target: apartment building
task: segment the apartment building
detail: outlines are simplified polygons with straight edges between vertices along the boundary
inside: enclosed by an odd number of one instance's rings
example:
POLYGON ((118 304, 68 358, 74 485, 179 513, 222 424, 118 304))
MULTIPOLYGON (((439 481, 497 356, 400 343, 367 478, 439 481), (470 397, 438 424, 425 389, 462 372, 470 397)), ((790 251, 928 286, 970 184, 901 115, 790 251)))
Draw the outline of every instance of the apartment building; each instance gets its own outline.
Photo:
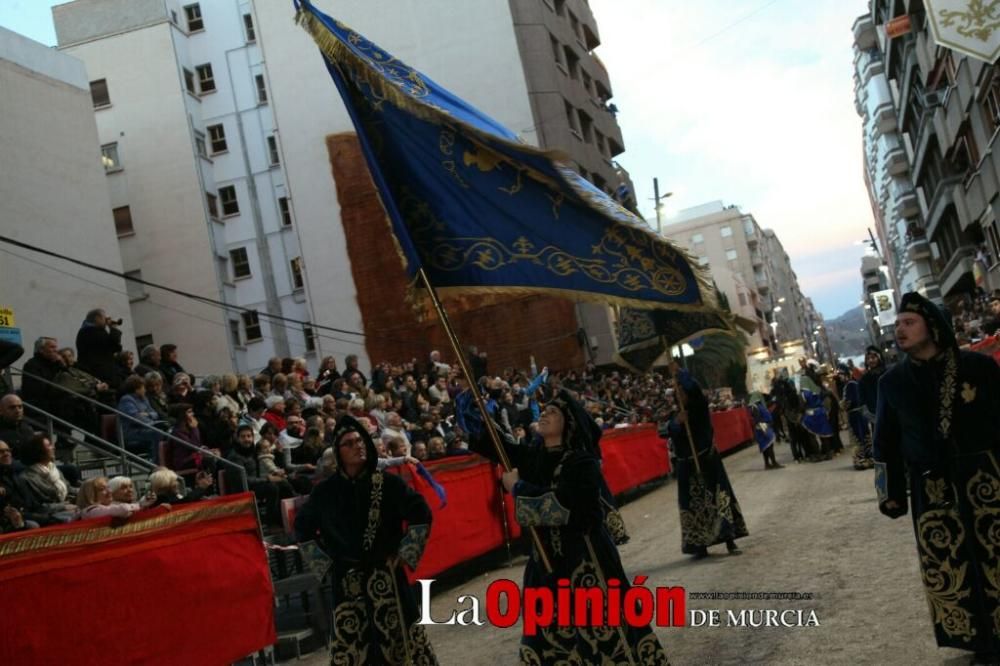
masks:
MULTIPOLYGON (((382 225, 380 208, 350 208, 368 187, 361 160, 342 140, 354 129, 312 41, 294 22, 291 3, 211 0, 193 3, 176 0, 79 0, 53 8, 60 48, 86 61, 94 91, 95 114, 110 165, 107 180, 120 223, 120 247, 127 270, 249 311, 206 309, 157 292, 137 293, 132 303, 139 342, 176 342, 193 366, 214 369, 223 364, 250 371, 261 368, 270 356, 348 354, 384 356, 398 351, 379 344, 387 335, 369 306, 375 300, 383 311, 387 278, 372 254, 392 250, 386 233, 352 245, 344 224, 382 225), (337 333, 273 321, 268 313, 368 335, 337 333), (338 174, 332 163, 352 163, 338 174)), ((593 51, 600 43, 595 20, 585 0, 499 2, 483 0, 456 3, 443 0, 355 1, 314 3, 512 129, 530 144, 561 150, 580 173, 611 194, 631 196, 629 176, 612 160, 624 150, 607 72, 593 51)), ((613 353, 610 316, 606 307, 563 304, 558 329, 571 331, 574 351, 561 362, 573 365, 600 352, 608 361, 613 353)), ((392 298, 389 308, 406 330, 408 305, 392 298)), ((546 340, 552 331, 528 331, 524 336, 546 340)))
MULTIPOLYGON (((83 62, 0 27, 0 142, 6 159, 0 160, 0 235, 120 273, 122 265, 115 237, 115 229, 91 104, 90 85, 83 62)), ((72 346, 87 310, 103 306, 112 317, 125 319, 122 332, 131 338, 133 328, 125 280, 8 244, 0 244, 0 306, 14 310, 14 327, 20 329, 23 343, 30 357, 32 344, 38 336, 56 337, 61 345, 72 346)))
POLYGON ((980 288, 1000 287, 1000 231, 995 210, 1000 190, 1000 158, 992 151, 1000 122, 1000 77, 995 66, 937 45, 929 30, 927 13, 921 0, 871 0, 868 13, 854 21, 855 47, 867 122, 876 121, 889 138, 877 138, 887 146, 868 161, 869 184, 878 229, 893 287, 899 292, 918 290, 932 299, 951 304, 969 295, 977 286, 975 265, 978 257, 981 265, 980 288), (888 196, 881 188, 890 176, 888 196), (865 84, 866 70, 872 73, 865 84))

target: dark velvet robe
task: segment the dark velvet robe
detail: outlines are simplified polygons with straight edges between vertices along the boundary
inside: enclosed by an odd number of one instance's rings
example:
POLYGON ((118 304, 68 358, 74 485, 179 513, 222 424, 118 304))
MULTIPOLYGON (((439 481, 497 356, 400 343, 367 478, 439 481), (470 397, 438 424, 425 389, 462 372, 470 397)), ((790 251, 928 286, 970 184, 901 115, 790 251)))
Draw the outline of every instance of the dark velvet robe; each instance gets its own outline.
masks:
POLYGON ((682 537, 682 552, 695 555, 701 548, 748 536, 748 532, 740 507, 713 440, 714 434, 707 402, 698 383, 683 370, 678 377, 685 390, 687 414, 698 460, 695 464, 690 442, 685 427, 672 418, 667 425, 672 451, 675 456, 682 537))
POLYGON ((334 638, 331 650, 333 663, 354 666, 373 664, 425 665, 438 663, 422 626, 416 623, 419 618, 418 606, 401 563, 389 567, 387 560, 396 556, 415 568, 429 535, 431 512, 423 497, 397 476, 374 471, 376 458, 372 444, 368 461, 369 468, 353 480, 340 471, 316 487, 296 518, 296 531, 301 542, 317 538, 323 550, 333 561, 330 573, 332 577, 334 638))
MULTIPOLYGON (((547 450, 542 444, 507 448, 512 465, 518 469, 520 480, 513 489, 516 517, 520 525, 536 527, 554 570, 547 574, 535 547, 524 573, 523 587, 548 587, 555 595, 559 578, 569 579, 573 588, 599 586, 605 589, 609 579, 619 579, 624 594, 630 582, 623 568, 617 548, 605 520, 606 506, 602 504, 602 487, 604 483, 599 460, 593 453, 576 450, 547 450)), ((619 628, 540 628, 536 636, 522 636, 520 659, 522 664, 585 664, 602 663, 648 665, 669 663, 666 656, 650 627, 623 627, 619 628)))
POLYGON ((854 446, 853 463, 856 470, 869 469, 873 466, 871 433, 868 424, 863 412, 864 408, 861 398, 861 391, 858 382, 851 380, 844 386, 843 401, 844 407, 847 412, 849 433, 854 446))
POLYGON ((879 384, 874 450, 876 482, 882 512, 894 518, 906 513, 908 505, 914 525, 920 566, 938 645, 975 651, 1000 653, 1000 369, 992 358, 975 353, 950 350, 925 363, 906 359, 885 372, 879 384), (896 510, 885 505, 890 499, 900 506, 896 510))

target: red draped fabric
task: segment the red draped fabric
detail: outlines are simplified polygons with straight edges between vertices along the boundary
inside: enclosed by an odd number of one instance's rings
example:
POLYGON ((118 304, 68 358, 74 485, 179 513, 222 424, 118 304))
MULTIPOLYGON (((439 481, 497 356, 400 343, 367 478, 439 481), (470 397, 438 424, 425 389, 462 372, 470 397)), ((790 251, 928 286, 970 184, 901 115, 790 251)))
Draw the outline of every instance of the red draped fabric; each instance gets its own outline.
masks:
POLYGON ((995 335, 986 338, 979 342, 970 346, 970 350, 992 356, 1000 364, 1000 336, 995 335))
POLYGON ((616 495, 669 473, 670 467, 666 441, 658 436, 656 425, 644 424, 633 427, 605 431, 601 439, 601 445, 603 461, 602 470, 611 492, 616 495))
POLYGON ((125 521, 97 519, 0 536, 0 587, 2 591, 4 627, 0 634, 0 664, 226 664, 274 643, 273 594, 266 554, 261 540, 251 493, 207 501, 142 512, 125 521))
MULTIPOLYGON (((418 569, 410 575, 411 580, 432 577, 449 568, 501 546, 505 543, 504 513, 506 516, 506 529, 512 539, 520 536, 521 530, 515 519, 511 497, 501 493, 500 467, 477 455, 470 455, 425 462, 425 467, 445 490, 448 504, 442 509, 437 495, 406 466, 396 470, 425 497, 434 514, 431 536, 418 569)), ((655 425, 644 425, 625 429, 606 431, 602 438, 603 472, 613 494, 619 494, 668 473, 670 469, 666 444, 657 434, 655 425)))
POLYGON ((712 412, 711 417, 716 447, 720 453, 724 452, 752 439, 753 435, 753 427, 748 408, 736 408, 731 410, 712 412))

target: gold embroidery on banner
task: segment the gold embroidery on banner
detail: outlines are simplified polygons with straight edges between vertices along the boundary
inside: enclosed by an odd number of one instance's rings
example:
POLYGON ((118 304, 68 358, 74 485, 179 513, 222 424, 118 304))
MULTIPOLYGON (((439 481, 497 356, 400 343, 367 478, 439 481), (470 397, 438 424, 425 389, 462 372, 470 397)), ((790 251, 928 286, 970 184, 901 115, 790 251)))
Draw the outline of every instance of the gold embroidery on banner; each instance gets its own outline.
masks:
MULTIPOLYGON (((933 621, 950 637, 959 637, 966 641, 971 641, 976 632, 972 625, 972 615, 959 604, 971 594, 966 578, 968 563, 963 561, 960 551, 965 540, 965 529, 955 506, 949 507, 925 511, 917 519, 916 529, 922 576, 933 621)), ((930 503, 944 502, 948 491, 946 483, 940 479, 927 479, 924 489, 930 503)))
MULTIPOLYGON (((972 507, 975 533, 980 544, 985 548, 987 555, 982 564, 984 578, 988 584, 984 591, 987 596, 1000 604, 1000 469, 992 453, 988 454, 995 475, 981 469, 969 480, 966 487, 967 497, 972 507)), ((998 605, 992 616, 995 633, 1000 634, 1000 605, 998 605)))
POLYGON ((372 487, 371 491, 368 521, 363 538, 363 548, 366 552, 371 550, 381 521, 381 512, 382 490, 384 476, 382 472, 375 472, 371 478, 372 487))
POLYGON ((962 22, 955 29, 962 36, 975 38, 984 43, 989 42, 994 31, 1000 28, 1000 0, 968 0, 965 11, 945 9, 940 9, 938 13, 941 20, 942 27, 950 27, 962 22))
POLYGON ((46 534, 8 541, 0 545, 0 558, 55 547, 93 543, 126 536, 131 536, 161 529, 175 527, 188 523, 244 513, 253 513, 253 499, 249 498, 239 502, 231 502, 190 510, 181 510, 145 519, 141 515, 133 517, 130 521, 119 527, 106 526, 58 532, 54 534, 46 534))

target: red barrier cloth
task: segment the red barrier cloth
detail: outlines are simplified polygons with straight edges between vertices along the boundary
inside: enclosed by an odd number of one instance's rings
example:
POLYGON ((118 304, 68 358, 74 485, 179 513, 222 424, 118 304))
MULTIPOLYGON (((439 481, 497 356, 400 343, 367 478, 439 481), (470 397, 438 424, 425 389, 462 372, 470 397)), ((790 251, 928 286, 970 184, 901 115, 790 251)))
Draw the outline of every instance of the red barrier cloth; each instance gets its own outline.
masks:
POLYGON ((716 447, 720 453, 733 448, 753 438, 753 428, 748 408, 736 408, 731 410, 712 412, 711 417, 716 447))
POLYGON ((251 493, 142 512, 123 522, 109 518, 81 521, 61 526, 0 536, 0 587, 2 591, 4 627, 0 635, 0 663, 5 664, 228 664, 275 642, 273 594, 267 558, 261 539, 251 493))
POLYGON ((666 441, 658 435, 656 426, 652 424, 644 424, 635 427, 608 430, 604 432, 600 441, 603 461, 602 471, 611 491, 615 495, 634 488, 653 479, 666 475, 670 470, 669 459, 666 441))
MULTIPOLYGON (((493 550, 504 543, 503 525, 500 510, 500 489, 493 463, 480 456, 472 454, 466 456, 457 456, 423 463, 426 468, 446 491, 447 505, 441 509, 439 497, 426 485, 417 485, 431 508, 433 516, 431 535, 417 570, 410 576, 412 580, 431 577, 455 565, 493 550)), ((403 466, 399 473, 412 485, 412 471, 403 466)))
POLYGON ((979 342, 970 346, 968 349, 991 356, 1000 364, 1000 336, 995 335, 986 338, 979 342))

